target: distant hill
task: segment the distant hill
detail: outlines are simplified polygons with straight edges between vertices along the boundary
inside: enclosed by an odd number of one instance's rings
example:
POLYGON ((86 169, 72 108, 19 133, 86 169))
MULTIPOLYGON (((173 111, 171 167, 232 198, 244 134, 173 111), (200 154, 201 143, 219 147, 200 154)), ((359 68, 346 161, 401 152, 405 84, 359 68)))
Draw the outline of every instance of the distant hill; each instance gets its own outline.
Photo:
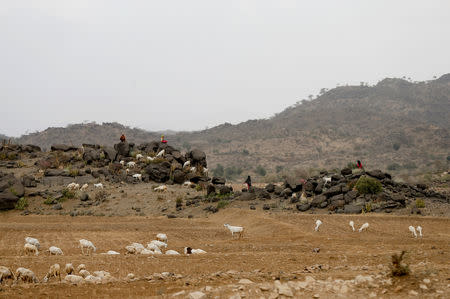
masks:
MULTIPOLYGON (((306 168, 328 168, 341 167, 358 159, 370 167, 389 168, 393 170, 411 170, 424 167, 446 167, 446 158, 450 153, 450 74, 446 74, 438 79, 425 82, 410 82, 402 79, 390 78, 384 79, 374 86, 342 86, 330 90, 311 101, 303 101, 286 109, 269 119, 251 120, 235 125, 226 123, 207 130, 192 132, 181 132, 168 136, 169 142, 186 149, 197 147, 207 152, 210 170, 220 163, 228 168, 229 176, 234 172, 242 175, 268 172, 273 173, 281 173, 283 169, 306 168)), ((65 128, 49 128, 44 131, 23 136, 16 140, 20 143, 33 143, 46 148, 55 143, 78 144, 85 143, 112 144, 116 142, 121 133, 125 133, 128 140, 138 143, 159 139, 159 134, 112 123, 94 124, 96 123, 71 125, 65 128)))

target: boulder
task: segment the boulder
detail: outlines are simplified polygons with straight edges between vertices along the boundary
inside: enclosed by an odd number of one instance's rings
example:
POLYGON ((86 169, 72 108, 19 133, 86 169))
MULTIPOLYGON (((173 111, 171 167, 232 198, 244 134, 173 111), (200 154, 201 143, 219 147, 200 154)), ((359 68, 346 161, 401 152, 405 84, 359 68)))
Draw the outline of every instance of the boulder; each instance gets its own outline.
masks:
POLYGON ((291 196, 293 192, 290 188, 285 188, 280 194, 281 197, 287 198, 291 196))
POLYGON ((4 190, 6 191, 0 192, 0 210, 10 210, 15 208, 15 205, 19 199, 19 197, 18 197, 9 190, 4 190))
POLYGON ((224 185, 226 183, 226 179, 221 177, 213 177, 212 180, 212 184, 217 185, 224 185))
POLYGON ((328 198, 342 193, 342 185, 336 185, 329 188, 329 189, 323 192, 323 196, 324 195, 328 198))
POLYGON ((170 170, 171 164, 167 162, 161 162, 163 163, 159 163, 151 164, 145 168, 145 172, 148 174, 150 179, 156 182, 165 182, 169 180, 170 178, 170 170))
POLYGON ((207 187, 207 196, 210 196, 211 194, 214 195, 216 194, 216 189, 214 185, 212 184, 208 184, 207 187))
POLYGON ((225 195, 229 194, 233 192, 233 190, 231 186, 219 185, 217 188, 218 194, 221 195, 225 195))
POLYGON ((51 151, 63 151, 65 152, 70 151, 74 151, 78 150, 78 148, 74 146, 72 146, 61 144, 56 144, 51 146, 51 151))
POLYGON ((119 156, 126 157, 130 157, 131 148, 130 144, 126 141, 122 142, 120 142, 114 145, 114 149, 117 151, 117 155, 119 156))
POLYGON ((317 185, 314 191, 315 194, 321 194, 323 192, 324 182, 322 179, 317 185))
POLYGON ((386 174, 380 170, 372 170, 370 171, 366 171, 366 174, 374 178, 376 178, 380 180, 384 179, 385 177, 386 179, 386 174))
POLYGON ((350 175, 352 174, 352 170, 349 168, 344 168, 341 170, 341 174, 344 176, 350 175))
POLYGON ((315 196, 311 202, 311 206, 314 207, 320 207, 320 206, 322 203, 327 201, 326 196, 322 195, 317 195, 319 196, 315 196))
POLYGON ((318 184, 317 182, 313 181, 309 181, 304 184, 304 190, 307 192, 313 192, 318 184))
POLYGON ((362 207, 357 205, 349 204, 344 206, 344 213, 347 214, 360 214, 362 210, 362 207))
POLYGON ((311 207, 312 206, 308 203, 304 203, 306 204, 297 204, 296 207, 298 211, 300 211, 304 212, 310 209, 311 207))
POLYGON ((183 184, 186 180, 186 174, 182 171, 178 169, 175 169, 173 173, 173 179, 174 183, 179 184, 183 184))
POLYGON ((33 176, 28 175, 24 175, 21 180, 23 185, 28 188, 33 187, 37 187, 37 183, 33 176))
POLYGON ((200 165, 203 167, 207 167, 206 156, 206 154, 202 151, 198 149, 193 149, 193 150, 187 153, 186 154, 186 160, 190 160, 192 164, 190 165, 200 165))
POLYGON ((102 150, 98 149, 86 148, 84 153, 83 155, 83 159, 88 165, 92 164, 92 162, 101 160, 100 159, 102 150))
POLYGON ((265 187, 265 190, 270 193, 273 193, 275 190, 275 185, 270 183, 271 184, 267 184, 265 187))
POLYGON ((87 201, 89 200, 89 196, 86 192, 82 192, 79 197, 80 201, 87 201))
POLYGON ((44 173, 44 176, 50 176, 48 177, 57 176, 62 176, 64 174, 64 170, 60 169, 46 169, 44 173))
POLYGON ((113 162, 114 161, 116 160, 117 153, 115 149, 112 147, 105 147, 104 146, 103 151, 105 155, 105 159, 107 159, 113 162))
POLYGON ((258 188, 254 188, 253 191, 258 199, 262 200, 271 199, 269 192, 264 189, 258 188))
POLYGON ((353 201, 357 198, 359 194, 357 190, 352 190, 348 192, 344 195, 344 199, 347 204, 352 202, 353 201))
POLYGON ((277 185, 277 187, 276 185, 274 191, 275 195, 281 196, 280 195, 284 189, 283 187, 277 185))
POLYGON ((287 188, 288 188, 294 192, 298 192, 302 190, 303 186, 302 180, 297 178, 291 177, 287 177, 284 183, 285 190, 287 188))
POLYGON ((254 193, 246 192, 234 198, 235 200, 242 201, 251 201, 256 199, 256 194, 254 193))

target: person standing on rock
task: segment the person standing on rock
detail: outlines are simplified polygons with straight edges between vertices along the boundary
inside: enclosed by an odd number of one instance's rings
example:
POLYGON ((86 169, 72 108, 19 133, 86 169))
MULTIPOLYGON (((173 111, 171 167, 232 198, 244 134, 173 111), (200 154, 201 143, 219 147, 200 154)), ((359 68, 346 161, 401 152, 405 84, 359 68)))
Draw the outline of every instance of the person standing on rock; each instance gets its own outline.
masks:
POLYGON ((249 175, 244 183, 247 185, 247 190, 251 190, 250 189, 252 185, 251 178, 249 175))
POLYGON ((121 142, 125 142, 126 139, 124 134, 122 134, 120 138, 120 140, 121 142))
POLYGON ((165 140, 164 135, 161 135, 161 143, 166 144, 167 144, 167 140, 165 140))
POLYGON ((363 168, 362 164, 360 160, 357 160, 357 164, 356 165, 358 169, 363 169, 363 168))

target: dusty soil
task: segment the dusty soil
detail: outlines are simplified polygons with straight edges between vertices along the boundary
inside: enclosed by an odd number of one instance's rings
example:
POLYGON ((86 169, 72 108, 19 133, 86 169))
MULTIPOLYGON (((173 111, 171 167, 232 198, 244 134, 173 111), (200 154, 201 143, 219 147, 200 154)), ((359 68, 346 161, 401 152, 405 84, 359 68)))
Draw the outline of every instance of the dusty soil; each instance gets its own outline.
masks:
POLYGON ((175 292, 186 291, 178 297, 184 297, 194 291, 202 291, 209 297, 227 298, 232 295, 272 298, 278 295, 274 282, 278 278, 283 283, 289 282, 295 297, 307 297, 317 295, 321 298, 360 298, 374 296, 378 298, 401 298, 411 296, 413 290, 420 297, 446 298, 450 297, 450 218, 379 215, 313 215, 263 212, 229 208, 204 218, 188 218, 144 217, 47 216, 39 215, 22 216, 17 212, 0 213, 0 265, 12 268, 25 267, 34 270, 40 281, 53 263, 87 264, 87 271, 106 270, 118 281, 104 284, 70 285, 53 280, 49 283, 11 285, 11 281, 4 282, 0 287, 0 298, 23 297, 171 297, 175 292), (152 240, 158 232, 167 233, 169 240, 169 248, 182 252, 185 246, 204 249, 208 254, 193 256, 157 256, 125 255, 124 247, 133 242, 146 243, 152 240), (43 250, 39 256, 24 256, 22 250, 25 236, 31 236, 39 239, 44 250, 53 245, 62 248, 65 256, 50 256, 43 250), (411 275, 400 278, 390 278, 388 266, 392 255, 403 250, 408 251, 405 261, 411 267, 411 275), (83 256, 76 243, 82 238, 90 240, 97 246, 97 252, 90 256, 83 256), (246 231, 243 240, 232 240, 229 232, 223 227, 224 223, 244 226, 246 231), (422 225, 425 237, 416 239, 409 234, 408 225, 422 225), (348 223, 352 219, 358 227, 366 221, 370 224, 369 230, 362 233, 352 232, 348 223), (304 280, 308 275, 317 281, 303 289, 295 289, 295 284, 304 280), (357 283, 353 280, 359 275, 371 276, 374 280, 369 283, 357 283), (314 232, 314 222, 319 216, 323 223, 320 232, 314 232), (120 256, 108 256, 99 254, 110 250, 120 251, 120 256), (332 287, 343 281, 348 283, 348 291, 332 287), (128 273, 133 273, 138 280, 129 282, 125 278, 128 273), (240 284, 239 280, 245 278, 251 280, 253 284, 240 284), (175 275, 163 276, 162 272, 169 272, 175 275), (318 253, 313 252, 313 248, 321 248, 318 253))

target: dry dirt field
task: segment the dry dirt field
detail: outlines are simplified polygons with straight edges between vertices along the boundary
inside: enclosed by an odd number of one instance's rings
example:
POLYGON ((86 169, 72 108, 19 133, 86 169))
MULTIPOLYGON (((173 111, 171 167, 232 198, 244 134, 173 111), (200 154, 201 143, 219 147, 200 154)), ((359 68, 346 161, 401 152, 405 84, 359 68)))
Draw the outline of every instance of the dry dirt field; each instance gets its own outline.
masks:
POLYGON ((201 291, 209 298, 274 298, 293 295, 298 298, 403 298, 407 297, 428 298, 450 298, 450 218, 441 218, 381 215, 317 215, 268 213, 230 208, 204 218, 128 217, 99 217, 89 216, 75 217, 50 215, 21 216, 16 212, 0 213, 0 264, 14 269, 24 267, 33 270, 41 281, 51 264, 84 263, 89 271, 106 270, 118 281, 102 284, 70 285, 53 280, 48 283, 33 284, 5 282, 0 286, 0 298, 21 297, 25 298, 62 297, 88 298, 147 297, 172 298, 175 293, 179 293, 178 298, 189 297, 190 292, 201 291), (124 247, 133 242, 147 244, 159 231, 168 234, 168 248, 182 252, 185 246, 207 250, 206 255, 155 256, 125 255, 124 247), (43 251, 37 256, 24 256, 22 250, 25 236, 32 236, 39 239, 43 250, 53 245, 60 247, 64 252, 64 256, 50 256, 43 251), (393 253, 397 253, 407 249, 406 263, 410 265, 411 275, 399 278, 390 278, 388 266, 393 253), (229 232, 223 227, 224 223, 244 226, 246 231, 243 240, 232 240, 229 232), (91 240, 97 247, 97 252, 90 256, 83 256, 77 245, 80 238, 91 240), (408 230, 409 225, 422 225, 425 236, 421 239, 412 238, 408 230), (353 220, 358 228, 364 221, 370 224, 368 231, 361 233, 351 231, 348 221, 353 220), (320 232, 314 232, 314 223, 318 216, 323 222, 320 232), (110 250, 120 251, 120 256, 108 256, 99 254, 110 250), (131 281, 126 279, 127 273, 133 273, 137 280, 131 281), (313 248, 320 248, 320 252, 313 252, 313 248))

